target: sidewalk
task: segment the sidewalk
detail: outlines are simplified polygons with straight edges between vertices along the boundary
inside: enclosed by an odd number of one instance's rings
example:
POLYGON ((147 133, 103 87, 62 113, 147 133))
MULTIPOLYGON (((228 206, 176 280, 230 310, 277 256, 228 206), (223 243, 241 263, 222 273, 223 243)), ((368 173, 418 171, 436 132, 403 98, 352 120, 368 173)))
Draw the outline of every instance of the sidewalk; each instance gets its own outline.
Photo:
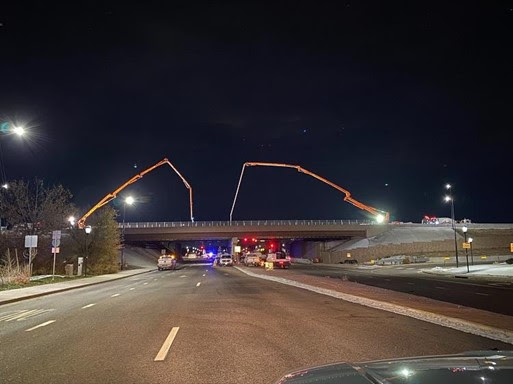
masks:
POLYGON ((306 275, 296 272, 292 269, 284 270, 279 269, 267 271, 262 268, 237 266, 236 269, 251 276, 293 286, 358 304, 414 318, 461 331, 513 344, 513 316, 504 315, 423 297, 356 283, 341 279, 306 275))
POLYGON ((142 268, 141 269, 137 269, 122 271, 115 274, 109 274, 96 276, 70 281, 65 281, 56 283, 52 283, 36 286, 0 291, 0 305, 55 293, 94 285, 121 279, 140 274, 149 272, 156 269, 142 268))

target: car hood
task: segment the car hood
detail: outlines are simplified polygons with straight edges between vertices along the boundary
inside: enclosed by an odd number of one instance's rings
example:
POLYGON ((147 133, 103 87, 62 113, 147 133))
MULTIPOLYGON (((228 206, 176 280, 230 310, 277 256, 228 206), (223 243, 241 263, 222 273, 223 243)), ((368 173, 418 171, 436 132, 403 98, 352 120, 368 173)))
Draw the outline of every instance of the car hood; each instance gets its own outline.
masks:
POLYGON ((282 384, 367 384, 371 383, 394 384, 433 384, 475 383, 486 384, 513 383, 513 351, 479 351, 453 355, 407 358, 359 363, 339 363, 303 369, 286 375, 276 383, 282 384))

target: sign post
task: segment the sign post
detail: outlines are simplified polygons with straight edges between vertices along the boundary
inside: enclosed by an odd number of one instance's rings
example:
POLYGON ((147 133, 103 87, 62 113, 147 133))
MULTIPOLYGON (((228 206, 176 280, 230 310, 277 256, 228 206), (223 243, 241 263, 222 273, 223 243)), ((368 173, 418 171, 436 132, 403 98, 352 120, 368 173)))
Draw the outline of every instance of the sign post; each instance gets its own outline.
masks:
POLYGON ((52 281, 53 281, 55 277, 56 259, 56 254, 59 253, 60 249, 58 248, 60 244, 61 235, 61 231, 59 230, 55 230, 52 234, 52 244, 53 262, 53 266, 52 281))
POLYGON ((36 235, 26 235, 25 238, 25 248, 29 248, 29 277, 33 276, 32 275, 32 250, 33 248, 37 248, 38 236, 36 235))

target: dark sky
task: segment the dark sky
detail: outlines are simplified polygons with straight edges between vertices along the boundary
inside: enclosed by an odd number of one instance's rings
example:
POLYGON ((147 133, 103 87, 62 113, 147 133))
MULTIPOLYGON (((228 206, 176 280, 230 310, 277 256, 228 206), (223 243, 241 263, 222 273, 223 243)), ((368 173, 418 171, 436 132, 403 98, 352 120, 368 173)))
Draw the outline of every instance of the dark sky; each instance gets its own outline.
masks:
MULTIPOLYGON (((77 205, 84 210, 135 173, 167 156, 195 188, 195 220, 227 220, 243 161, 273 161, 299 164, 349 189, 357 200, 391 212, 393 219, 418 222, 424 214, 448 216, 449 209, 442 201, 446 181, 454 184, 457 216, 484 222, 513 221, 513 145, 513 2, 396 2, 344 1, 233 2, 183 3, 139 1, 109 5, 105 2, 23 5, 17 2, 0 6, 0 112, 2 119, 28 124, 32 135, 23 142, 12 136, 1 137, 7 179, 40 177, 70 187, 77 205)), ((246 173, 234 219, 286 218, 367 218, 363 212, 341 200, 343 196, 329 187, 292 170, 252 168, 246 173)), ((145 177, 127 191, 142 200, 126 214, 128 220, 187 220, 188 214, 187 192, 176 175, 164 167, 145 177)))

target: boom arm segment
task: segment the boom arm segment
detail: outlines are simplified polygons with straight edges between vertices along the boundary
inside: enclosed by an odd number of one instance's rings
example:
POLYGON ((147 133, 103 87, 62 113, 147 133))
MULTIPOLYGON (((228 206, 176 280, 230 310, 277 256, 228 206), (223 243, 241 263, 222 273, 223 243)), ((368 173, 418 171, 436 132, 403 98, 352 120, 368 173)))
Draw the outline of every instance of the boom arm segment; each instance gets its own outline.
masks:
POLYGON ((81 217, 77 223, 79 228, 84 228, 86 219, 98 209, 105 205, 117 197, 118 193, 128 186, 134 183, 140 179, 145 175, 150 172, 159 167, 166 164, 170 166, 180 178, 186 187, 189 191, 190 215, 192 221, 194 221, 193 212, 193 195, 192 188, 190 185, 182 175, 170 161, 166 157, 164 159, 150 167, 139 173, 135 175, 120 186, 115 190, 108 194, 97 203, 85 214, 81 217))
POLYGON ((312 177, 320 181, 345 194, 344 201, 345 201, 357 207, 370 213, 385 222, 389 222, 389 213, 364 204, 352 198, 349 191, 326 179, 312 172, 301 167, 302 166, 280 163, 254 162, 245 162, 243 165, 239 181, 230 214, 230 223, 232 219, 233 212, 245 169, 246 167, 255 166, 273 167, 290 168, 295 169, 299 172, 312 177))

